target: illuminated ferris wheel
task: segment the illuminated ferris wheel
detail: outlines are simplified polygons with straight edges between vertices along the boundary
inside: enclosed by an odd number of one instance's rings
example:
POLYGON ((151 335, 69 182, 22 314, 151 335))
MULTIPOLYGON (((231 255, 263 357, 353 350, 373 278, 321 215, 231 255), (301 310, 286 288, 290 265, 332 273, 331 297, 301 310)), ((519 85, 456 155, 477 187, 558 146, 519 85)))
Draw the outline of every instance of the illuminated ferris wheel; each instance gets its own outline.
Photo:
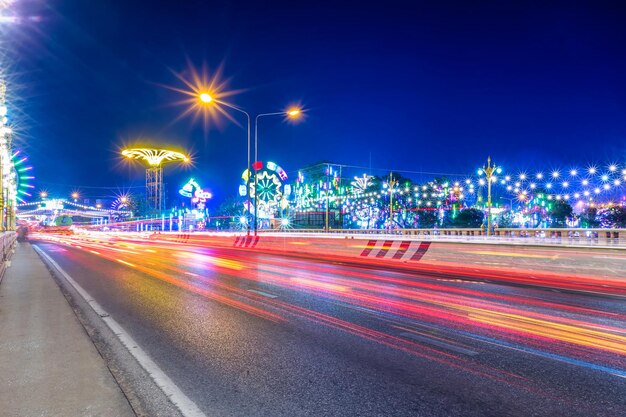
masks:
POLYGON ((240 187, 240 195, 244 196, 248 195, 250 199, 249 208, 251 209, 256 205, 259 212, 259 217, 270 217, 272 212, 278 207, 285 202, 285 196, 290 193, 290 187, 283 182, 287 179, 287 175, 283 168, 273 162, 268 162, 264 165, 259 161, 255 167, 255 174, 251 175, 247 169, 243 172, 242 177, 245 184, 240 187))

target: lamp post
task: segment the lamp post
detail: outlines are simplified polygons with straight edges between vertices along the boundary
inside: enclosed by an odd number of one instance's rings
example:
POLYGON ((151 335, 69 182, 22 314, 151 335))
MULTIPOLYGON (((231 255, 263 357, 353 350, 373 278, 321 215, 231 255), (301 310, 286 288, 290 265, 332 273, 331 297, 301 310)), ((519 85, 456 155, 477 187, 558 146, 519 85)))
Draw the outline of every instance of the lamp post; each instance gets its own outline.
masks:
POLYGON ((513 200, 516 198, 510 198, 500 197, 500 199, 510 201, 509 209, 512 210, 513 210, 513 200))
POLYGON ((392 174, 390 171, 389 178, 389 183, 390 203, 390 208, 389 206, 390 211, 390 215, 389 224, 390 230, 392 229, 393 225, 393 189, 395 185, 396 185, 398 181, 397 180, 393 178, 392 174))
MULTIPOLYGON (((204 93, 199 94, 199 101, 205 104, 209 104, 213 102, 223 105, 229 108, 237 111, 246 115, 247 119, 247 162, 248 176, 246 182, 247 193, 248 201, 248 208, 251 199, 250 196, 251 155, 251 143, 250 139, 251 127, 251 118, 249 113, 240 108, 226 103, 218 100, 214 100, 209 93, 204 92, 204 93)), ((247 235, 250 236, 250 226, 248 222, 247 229, 247 235)), ((256 211, 256 205, 255 208, 256 211)))
MULTIPOLYGON (((293 118, 298 117, 301 113, 300 109, 295 108, 290 110, 281 112, 262 113, 256 115, 255 119, 254 142, 254 160, 255 164, 258 163, 258 119, 261 117, 273 116, 277 116, 281 115, 293 118)), ((256 171, 255 169, 254 180, 254 235, 257 236, 258 226, 257 217, 258 211, 257 207, 258 205, 257 178, 256 171)))
POLYGON ((484 173, 487 180, 488 192, 488 208, 487 231, 487 236, 491 236, 491 186, 492 178, 494 177, 494 173, 501 173, 501 168, 496 166, 496 165, 491 163, 490 155, 487 161, 487 165, 483 166, 482 170, 478 173, 484 173))

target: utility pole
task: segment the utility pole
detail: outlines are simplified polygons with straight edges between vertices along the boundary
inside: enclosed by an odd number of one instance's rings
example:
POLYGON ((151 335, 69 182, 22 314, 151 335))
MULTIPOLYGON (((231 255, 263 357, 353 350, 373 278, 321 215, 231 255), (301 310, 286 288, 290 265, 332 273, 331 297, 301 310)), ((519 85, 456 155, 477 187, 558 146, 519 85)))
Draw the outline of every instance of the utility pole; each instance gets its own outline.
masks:
POLYGON ((330 172, 330 164, 327 165, 326 176, 326 218, 325 227, 327 234, 329 231, 329 206, 330 198, 329 200, 330 188, 329 180, 330 172))
POLYGON ((390 220, 389 218, 390 231, 393 226, 393 189, 396 184, 397 184, 397 180, 393 178, 392 173, 393 172, 390 172, 389 177, 389 183, 390 203, 389 209, 390 213, 390 220))

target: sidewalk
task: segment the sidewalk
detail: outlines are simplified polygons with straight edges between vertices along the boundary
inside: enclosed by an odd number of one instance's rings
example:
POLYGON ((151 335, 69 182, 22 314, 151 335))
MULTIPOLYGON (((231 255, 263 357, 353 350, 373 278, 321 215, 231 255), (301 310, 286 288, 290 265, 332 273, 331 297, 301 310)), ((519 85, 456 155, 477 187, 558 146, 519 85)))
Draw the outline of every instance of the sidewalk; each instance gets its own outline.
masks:
POLYGON ((126 398, 118 386, 105 363, 47 269, 29 243, 21 243, 18 247, 0 285, 0 415, 7 417, 50 416, 135 416, 126 398))

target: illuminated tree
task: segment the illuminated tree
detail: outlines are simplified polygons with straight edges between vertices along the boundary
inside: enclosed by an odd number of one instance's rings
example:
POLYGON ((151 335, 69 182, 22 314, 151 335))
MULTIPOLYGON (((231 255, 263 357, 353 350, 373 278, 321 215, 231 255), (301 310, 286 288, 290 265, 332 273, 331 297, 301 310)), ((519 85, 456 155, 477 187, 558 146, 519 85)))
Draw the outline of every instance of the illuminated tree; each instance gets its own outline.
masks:
POLYGON ((581 226, 587 228, 595 228, 600 226, 600 222, 598 218, 598 212, 597 208, 593 207, 589 207, 581 213, 579 217, 580 218, 581 226))
POLYGON ((626 207, 618 206, 612 206, 602 211, 600 215, 600 222, 603 227, 618 228, 626 228, 626 207))

